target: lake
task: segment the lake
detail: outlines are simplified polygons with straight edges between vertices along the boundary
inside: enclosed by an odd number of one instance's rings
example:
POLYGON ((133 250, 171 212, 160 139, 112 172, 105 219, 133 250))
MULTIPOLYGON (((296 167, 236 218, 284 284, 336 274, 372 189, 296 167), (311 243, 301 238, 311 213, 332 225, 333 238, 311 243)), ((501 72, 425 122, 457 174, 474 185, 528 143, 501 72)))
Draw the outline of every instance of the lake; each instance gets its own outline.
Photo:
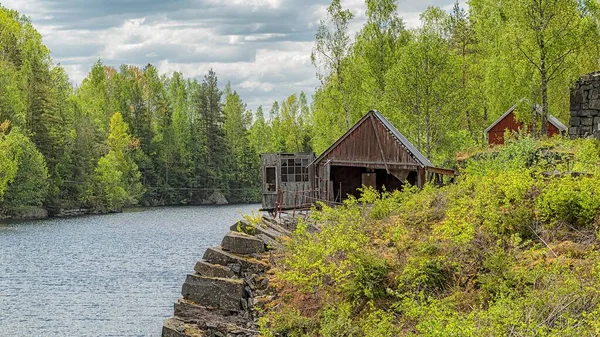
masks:
POLYGON ((261 205, 235 205, 229 206, 167 207, 145 209, 115 214, 0 223, 0 336, 160 336, 163 320, 173 315, 173 304, 179 297, 186 274, 193 272, 194 263, 201 258, 206 248, 219 244, 231 225, 244 214, 259 209, 261 205))

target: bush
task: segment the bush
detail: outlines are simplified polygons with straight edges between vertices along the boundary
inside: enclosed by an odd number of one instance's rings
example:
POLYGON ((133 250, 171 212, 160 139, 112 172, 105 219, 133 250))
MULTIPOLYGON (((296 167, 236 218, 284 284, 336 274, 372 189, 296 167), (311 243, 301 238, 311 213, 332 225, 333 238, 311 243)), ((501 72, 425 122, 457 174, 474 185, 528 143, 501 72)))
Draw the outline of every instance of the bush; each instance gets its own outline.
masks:
POLYGON ((587 177, 579 177, 575 178, 569 175, 561 178, 552 179, 543 190, 537 201, 536 205, 539 209, 542 220, 552 226, 563 224, 571 225, 579 228, 592 227, 597 216, 600 210, 600 187, 597 176, 587 177))

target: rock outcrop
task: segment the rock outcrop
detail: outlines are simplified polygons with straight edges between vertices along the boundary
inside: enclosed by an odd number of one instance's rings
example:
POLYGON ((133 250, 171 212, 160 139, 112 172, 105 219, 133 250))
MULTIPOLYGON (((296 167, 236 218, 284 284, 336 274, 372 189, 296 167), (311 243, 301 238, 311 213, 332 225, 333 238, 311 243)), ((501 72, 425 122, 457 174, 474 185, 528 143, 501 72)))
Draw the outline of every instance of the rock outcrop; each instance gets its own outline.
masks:
POLYGON ((209 197, 200 201, 201 206, 202 205, 225 205, 229 204, 228 200, 227 199, 221 191, 217 190, 215 190, 209 197))
POLYGON ((182 297, 175 305, 173 317, 164 321, 162 337, 243 337, 258 336, 256 323, 258 318, 257 303, 266 303, 271 297, 268 290, 268 280, 265 273, 269 268, 268 259, 270 251, 280 246, 278 241, 281 237, 289 235, 296 228, 297 220, 289 216, 278 219, 263 217, 259 224, 253 225, 243 220, 232 226, 231 231, 224 237, 221 246, 208 248, 200 261, 196 263, 193 274, 187 276, 182 288, 182 297))
POLYGON ((18 209, 15 213, 15 214, 14 218, 23 219, 44 219, 48 217, 48 211, 45 209, 41 207, 31 206, 25 206, 27 207, 22 207, 18 209))

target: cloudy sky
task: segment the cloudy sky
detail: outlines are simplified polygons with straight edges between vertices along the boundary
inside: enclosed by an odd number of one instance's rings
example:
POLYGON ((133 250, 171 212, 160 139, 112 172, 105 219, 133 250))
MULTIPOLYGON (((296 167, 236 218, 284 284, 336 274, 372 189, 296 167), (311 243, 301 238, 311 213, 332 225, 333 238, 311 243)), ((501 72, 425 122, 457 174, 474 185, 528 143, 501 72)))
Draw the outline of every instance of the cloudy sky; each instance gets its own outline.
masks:
MULTIPOLYGON (((295 92, 305 91, 310 96, 318 84, 310 58, 315 32, 330 0, 305 1, 301 0, 0 0, 1 4, 31 18, 35 26, 43 36, 45 44, 50 48, 54 61, 64 66, 74 84, 79 84, 96 60, 101 59, 106 64, 116 66, 124 63, 142 66, 152 62, 163 74, 181 70, 186 77, 202 77, 211 67, 215 70, 222 86, 229 80, 252 110, 259 105, 270 106, 274 100, 280 100, 295 92)), ((419 26, 418 14, 433 4, 450 10, 454 0, 399 0, 399 13, 409 27, 419 26)), ((366 20, 364 0, 342 0, 342 4, 356 15, 351 29, 356 32, 366 20)))

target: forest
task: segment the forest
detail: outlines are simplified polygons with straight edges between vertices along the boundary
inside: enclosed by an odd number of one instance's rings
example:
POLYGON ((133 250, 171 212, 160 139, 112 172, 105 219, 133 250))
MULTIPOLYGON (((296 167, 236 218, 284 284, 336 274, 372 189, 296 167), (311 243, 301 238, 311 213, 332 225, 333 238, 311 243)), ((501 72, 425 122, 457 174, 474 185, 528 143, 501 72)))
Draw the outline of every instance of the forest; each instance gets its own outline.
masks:
POLYGON ((229 83, 218 82, 217 74, 210 70, 202 79, 186 78, 183 73, 160 74, 155 66, 121 65, 118 69, 97 61, 81 84, 73 85, 61 65, 55 64, 30 19, 14 11, 0 6, 0 215, 18 215, 24 208, 35 206, 54 211, 81 208, 113 212, 132 205, 172 205, 208 203, 217 190, 231 202, 258 202, 260 195, 260 152, 323 151, 370 109, 377 108, 436 165, 453 166, 456 152, 484 145, 483 131, 495 118, 520 101, 519 118, 526 122, 534 119, 531 106, 541 105, 540 131, 550 113, 564 121, 568 119, 569 86, 578 76, 598 69, 600 55, 599 6, 596 0, 470 0, 463 8, 457 2, 450 11, 431 6, 421 14, 419 27, 409 29, 400 16, 397 0, 366 0, 366 22, 356 34, 349 30, 355 14, 344 8, 339 0, 333 0, 317 30, 311 57, 320 83, 312 97, 297 92, 264 109, 249 110, 236 90, 229 83))

